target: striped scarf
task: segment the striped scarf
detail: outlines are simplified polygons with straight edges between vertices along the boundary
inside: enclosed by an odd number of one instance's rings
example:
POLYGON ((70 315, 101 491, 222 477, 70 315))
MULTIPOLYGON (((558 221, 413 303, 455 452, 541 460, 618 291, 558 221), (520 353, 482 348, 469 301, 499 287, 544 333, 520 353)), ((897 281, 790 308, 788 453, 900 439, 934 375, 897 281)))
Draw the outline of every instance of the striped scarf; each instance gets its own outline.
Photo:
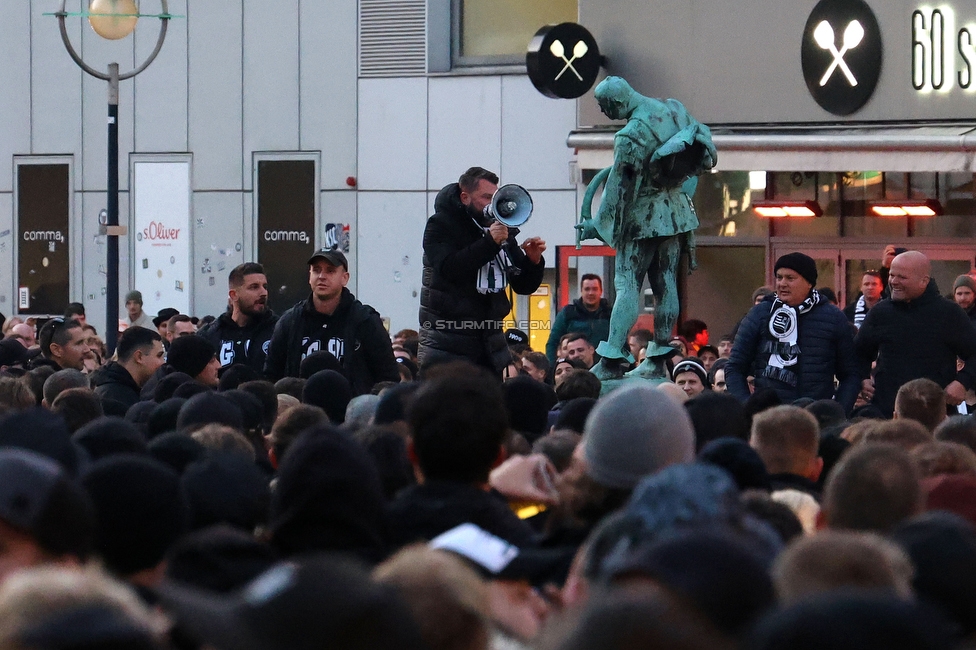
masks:
MULTIPOLYGON (((478 270, 476 287, 479 293, 486 294, 504 291, 507 286, 507 274, 512 265, 506 250, 502 247, 492 260, 485 264, 482 268, 478 270)), ((473 220, 479 227, 487 233, 489 229, 482 226, 473 220)))

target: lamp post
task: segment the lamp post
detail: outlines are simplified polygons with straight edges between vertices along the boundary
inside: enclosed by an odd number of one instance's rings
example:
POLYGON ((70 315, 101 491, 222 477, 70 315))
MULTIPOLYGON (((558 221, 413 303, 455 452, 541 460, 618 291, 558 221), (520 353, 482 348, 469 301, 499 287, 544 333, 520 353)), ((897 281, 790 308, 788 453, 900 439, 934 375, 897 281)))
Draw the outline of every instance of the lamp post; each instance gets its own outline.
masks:
MULTIPOLYGON (((99 72, 87 64, 73 47, 67 34, 65 19, 69 14, 65 11, 66 0, 61 0, 59 11, 54 14, 59 20, 61 38, 70 56, 83 71, 92 76, 108 82, 108 123, 107 216, 106 223, 99 231, 107 237, 106 290, 106 344, 109 356, 114 353, 118 334, 119 300, 119 236, 126 235, 127 227, 119 225, 118 118, 119 82, 136 76, 148 67, 159 53, 165 39, 169 18, 167 0, 160 0, 163 12, 155 17, 160 19, 161 26, 155 48, 146 60, 132 71, 120 75, 118 63, 109 63, 107 73, 99 72)), ((104 38, 111 40, 121 39, 131 34, 140 15, 135 0, 90 0, 87 16, 94 31, 104 38)))

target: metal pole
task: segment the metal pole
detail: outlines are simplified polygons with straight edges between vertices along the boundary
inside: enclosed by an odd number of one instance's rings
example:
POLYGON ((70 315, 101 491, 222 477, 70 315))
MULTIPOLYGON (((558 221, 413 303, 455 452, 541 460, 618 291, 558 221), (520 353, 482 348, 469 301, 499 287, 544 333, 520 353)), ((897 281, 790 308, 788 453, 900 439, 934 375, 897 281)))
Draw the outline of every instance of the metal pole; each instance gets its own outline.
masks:
POLYGON ((108 118, 107 220, 106 309, 106 327, 105 338, 108 356, 114 355, 118 334, 119 310, 119 238, 114 227, 119 225, 118 115, 119 91, 119 65, 113 62, 109 67, 108 118))

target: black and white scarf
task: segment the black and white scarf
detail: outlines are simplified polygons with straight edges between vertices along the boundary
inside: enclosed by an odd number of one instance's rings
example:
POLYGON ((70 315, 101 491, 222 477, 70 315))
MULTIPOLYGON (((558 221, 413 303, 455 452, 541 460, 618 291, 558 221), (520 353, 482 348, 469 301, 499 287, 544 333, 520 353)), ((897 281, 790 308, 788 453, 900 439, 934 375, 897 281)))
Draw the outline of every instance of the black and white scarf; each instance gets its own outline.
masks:
POLYGON ((774 340, 766 339, 762 351, 770 353, 766 368, 762 371, 761 376, 778 380, 795 387, 797 383, 797 375, 790 368, 798 363, 800 352, 798 344, 798 319, 800 315, 807 313, 820 301, 820 294, 814 288, 806 299, 796 308, 789 306, 777 298, 773 302, 767 329, 774 340))
POLYGON ((854 313, 854 324, 857 329, 860 328, 868 312, 864 295, 862 294, 856 302, 854 313))
MULTIPOLYGON (((507 286, 507 274, 512 265, 511 261, 506 250, 503 246, 496 255, 477 272, 477 292, 484 294, 504 291, 507 286)), ((487 233, 489 229, 482 226, 473 218, 474 223, 487 233)))

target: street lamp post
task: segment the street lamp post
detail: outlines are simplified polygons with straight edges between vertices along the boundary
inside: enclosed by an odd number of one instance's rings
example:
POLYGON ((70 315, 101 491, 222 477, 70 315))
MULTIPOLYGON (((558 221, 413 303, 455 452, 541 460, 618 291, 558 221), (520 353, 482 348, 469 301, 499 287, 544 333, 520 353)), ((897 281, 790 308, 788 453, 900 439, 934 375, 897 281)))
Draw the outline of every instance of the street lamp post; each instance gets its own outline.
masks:
MULTIPOLYGON (((156 16, 161 22, 158 38, 154 49, 147 59, 132 71, 120 75, 118 62, 109 64, 107 73, 100 72, 86 64, 70 42, 64 20, 69 14, 65 11, 66 0, 61 0, 59 11, 54 14, 59 20, 61 38, 70 56, 83 71, 96 78, 108 81, 108 124, 107 215, 106 224, 99 231, 107 237, 106 290, 106 344, 109 355, 113 354, 116 346, 118 331, 119 305, 119 237, 126 234, 127 228, 119 225, 118 115, 119 91, 119 82, 136 76, 148 67, 159 53, 165 39, 169 19, 168 0, 160 0, 163 12, 156 16)), ((91 0, 87 14, 94 31, 104 38, 114 40, 126 37, 133 31, 140 14, 134 0, 91 0)))

